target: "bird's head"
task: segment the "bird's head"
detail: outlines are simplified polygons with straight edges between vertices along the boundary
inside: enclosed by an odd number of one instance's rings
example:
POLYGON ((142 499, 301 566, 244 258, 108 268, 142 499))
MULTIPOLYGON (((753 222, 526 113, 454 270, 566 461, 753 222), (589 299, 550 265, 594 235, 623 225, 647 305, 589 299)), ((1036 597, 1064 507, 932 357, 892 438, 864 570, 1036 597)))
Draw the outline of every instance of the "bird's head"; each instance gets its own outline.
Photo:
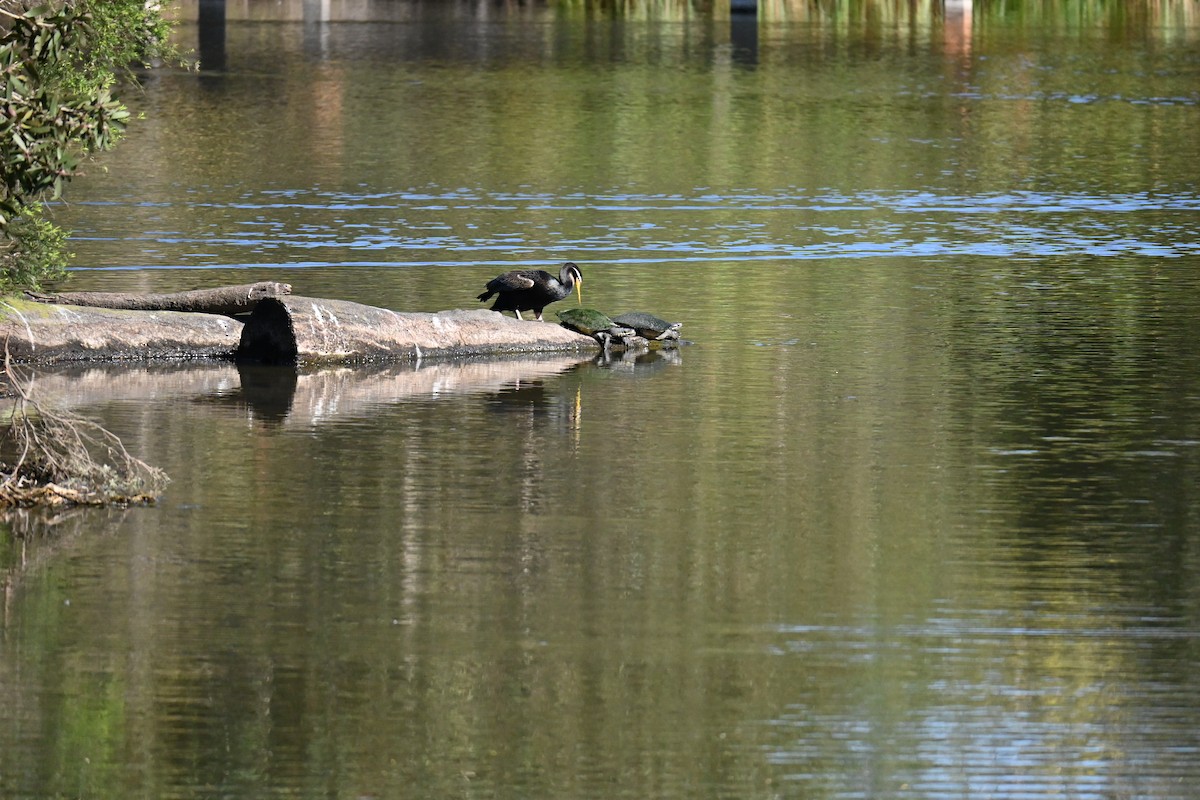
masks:
POLYGON ((562 282, 568 285, 573 285, 576 290, 579 305, 582 306, 582 294, 581 290, 582 282, 582 273, 578 266, 571 262, 567 262, 563 267, 561 273, 562 282))

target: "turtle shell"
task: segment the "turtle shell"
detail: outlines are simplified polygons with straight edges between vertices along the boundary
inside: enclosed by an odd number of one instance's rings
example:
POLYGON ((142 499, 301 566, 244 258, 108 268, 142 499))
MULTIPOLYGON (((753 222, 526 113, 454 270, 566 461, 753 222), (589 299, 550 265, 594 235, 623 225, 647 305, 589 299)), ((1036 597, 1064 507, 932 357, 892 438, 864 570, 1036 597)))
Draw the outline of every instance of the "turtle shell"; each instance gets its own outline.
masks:
POLYGON ((614 321, 606 315, 594 309, 582 308, 571 308, 556 312, 561 324, 570 329, 586 335, 594 335, 602 331, 606 331, 614 327, 614 321))
POLYGON ((636 330, 638 334, 648 339, 657 339, 678 338, 678 333, 683 323, 672 323, 648 313, 635 311, 625 313, 613 318, 613 322, 636 330))

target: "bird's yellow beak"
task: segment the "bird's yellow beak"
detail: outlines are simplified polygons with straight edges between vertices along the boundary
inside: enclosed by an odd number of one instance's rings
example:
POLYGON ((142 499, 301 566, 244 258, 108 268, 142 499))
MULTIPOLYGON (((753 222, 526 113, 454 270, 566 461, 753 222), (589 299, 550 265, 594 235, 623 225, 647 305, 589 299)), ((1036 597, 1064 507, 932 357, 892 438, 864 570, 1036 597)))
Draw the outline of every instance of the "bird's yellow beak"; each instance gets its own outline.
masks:
POLYGON ((577 292, 578 300, 579 305, 582 306, 582 291, 581 293, 582 278, 578 278, 575 283, 575 287, 577 292))

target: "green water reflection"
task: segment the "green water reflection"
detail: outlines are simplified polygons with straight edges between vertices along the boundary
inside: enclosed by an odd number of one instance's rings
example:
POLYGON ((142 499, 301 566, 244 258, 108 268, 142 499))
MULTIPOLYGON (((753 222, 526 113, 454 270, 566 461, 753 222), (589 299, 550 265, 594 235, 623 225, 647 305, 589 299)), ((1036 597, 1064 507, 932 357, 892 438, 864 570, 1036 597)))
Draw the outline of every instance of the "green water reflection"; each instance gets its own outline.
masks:
POLYGON ((1131 14, 1127 25, 1084 3, 1071 18, 983 8, 965 39, 947 38, 942 17, 812 15, 760 23, 751 47, 720 19, 650 22, 554 13, 348 25, 230 24, 226 72, 155 76, 135 102, 149 116, 59 212, 79 234, 73 289, 175 289, 260 278, 291 281, 299 292, 422 311, 470 305, 485 280, 510 265, 581 263, 590 304, 615 313, 641 307, 681 321, 694 346, 640 360, 538 359, 297 372, 218 365, 47 370, 40 385, 105 422, 174 481, 155 509, 13 518, 2 548, 0 795, 6 797, 1186 797, 1199 777, 1197 484, 1200 449, 1200 364, 1195 356, 1200 145, 1194 25, 1131 14))

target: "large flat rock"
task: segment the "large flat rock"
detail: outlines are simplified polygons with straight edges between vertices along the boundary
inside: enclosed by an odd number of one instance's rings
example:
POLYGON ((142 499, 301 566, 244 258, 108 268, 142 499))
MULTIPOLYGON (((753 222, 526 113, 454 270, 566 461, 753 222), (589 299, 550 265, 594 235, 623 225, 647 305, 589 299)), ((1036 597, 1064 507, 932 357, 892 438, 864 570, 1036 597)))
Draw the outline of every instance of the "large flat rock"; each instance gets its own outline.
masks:
POLYGON ((0 301, 0 332, 10 357, 16 362, 126 361, 164 359, 230 358, 236 350, 242 331, 242 323, 230 317, 210 314, 163 311, 136 311, 40 303, 14 297, 2 297, 0 301))
POLYGON ((592 353, 600 347, 596 341, 550 322, 521 321, 487 310, 453 310, 434 313, 400 312, 345 301, 289 296, 260 300, 245 323, 219 314, 150 310, 128 310, 41 303, 13 297, 0 298, 0 331, 13 361, 38 363, 204 359, 232 359, 269 363, 313 364, 373 362, 418 362, 423 360, 536 353, 592 353))
POLYGON ((600 347, 595 340, 552 323, 517 320, 489 310, 453 310, 434 313, 398 312, 346 301, 289 296, 260 301, 244 326, 237 354, 238 359, 276 363, 345 363, 379 361, 413 361, 471 356, 548 352, 593 352, 600 347))

